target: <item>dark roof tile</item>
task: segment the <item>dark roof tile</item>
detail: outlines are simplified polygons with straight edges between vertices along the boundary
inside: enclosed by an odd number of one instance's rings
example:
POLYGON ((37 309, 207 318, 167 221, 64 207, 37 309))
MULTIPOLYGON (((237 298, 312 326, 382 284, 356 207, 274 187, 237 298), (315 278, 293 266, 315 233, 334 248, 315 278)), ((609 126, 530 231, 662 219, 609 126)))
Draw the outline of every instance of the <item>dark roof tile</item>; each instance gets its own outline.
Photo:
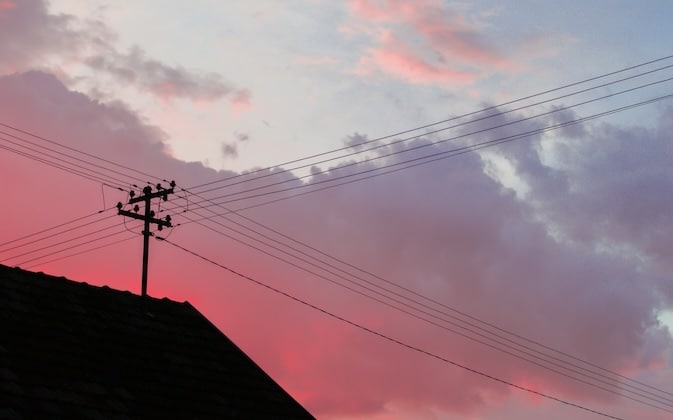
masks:
POLYGON ((81 418, 161 418, 165 417, 230 418, 313 418, 310 414, 280 387, 234 344, 188 302, 180 303, 165 299, 146 298, 105 287, 99 287, 0 265, 0 324, 3 328, 0 343, 0 418, 74 417, 81 418))

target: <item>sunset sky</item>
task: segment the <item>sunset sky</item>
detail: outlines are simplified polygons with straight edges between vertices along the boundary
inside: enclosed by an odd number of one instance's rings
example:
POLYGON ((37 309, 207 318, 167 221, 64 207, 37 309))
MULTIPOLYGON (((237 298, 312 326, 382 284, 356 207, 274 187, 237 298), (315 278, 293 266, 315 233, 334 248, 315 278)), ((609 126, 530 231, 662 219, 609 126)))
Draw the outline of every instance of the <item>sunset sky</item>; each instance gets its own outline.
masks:
POLYGON ((673 411, 673 54, 673 4, 667 0, 536 1, 266 0, 235 1, 107 0, 0 0, 0 172, 1 186, 0 263, 139 293, 143 223, 117 215, 116 205, 148 184, 176 182, 175 194, 154 207, 158 217, 171 216, 174 228, 155 233, 167 241, 150 240, 149 295, 192 303, 315 416, 322 419, 516 419, 671 418, 673 411))

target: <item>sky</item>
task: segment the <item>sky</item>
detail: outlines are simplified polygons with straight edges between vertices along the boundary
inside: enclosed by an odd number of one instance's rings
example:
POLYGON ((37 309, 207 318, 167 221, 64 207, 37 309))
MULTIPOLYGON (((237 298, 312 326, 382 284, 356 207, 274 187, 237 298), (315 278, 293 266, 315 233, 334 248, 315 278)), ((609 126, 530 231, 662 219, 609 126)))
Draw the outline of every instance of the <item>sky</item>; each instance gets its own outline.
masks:
POLYGON ((192 303, 316 417, 327 419, 517 419, 670 418, 673 406, 673 122, 670 1, 532 1, 353 0, 219 1, 0 0, 0 173, 3 201, 0 231, 0 263, 136 293, 140 291, 142 227, 138 221, 117 215, 117 201, 130 211, 129 192, 175 180, 175 193, 152 207, 159 218, 170 215, 174 228, 155 231, 150 246, 148 294, 192 303))

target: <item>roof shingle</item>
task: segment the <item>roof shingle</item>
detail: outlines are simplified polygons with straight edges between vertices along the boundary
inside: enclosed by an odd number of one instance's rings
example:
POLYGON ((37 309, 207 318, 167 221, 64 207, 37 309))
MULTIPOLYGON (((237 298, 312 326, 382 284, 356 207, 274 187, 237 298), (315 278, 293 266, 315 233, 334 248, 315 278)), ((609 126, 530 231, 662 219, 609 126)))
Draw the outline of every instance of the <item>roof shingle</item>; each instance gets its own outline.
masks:
POLYGON ((223 418, 285 418, 300 419, 313 417, 234 344, 190 304, 139 296, 133 294, 0 265, 0 376, 0 418, 34 418, 53 417, 76 418, 223 418))

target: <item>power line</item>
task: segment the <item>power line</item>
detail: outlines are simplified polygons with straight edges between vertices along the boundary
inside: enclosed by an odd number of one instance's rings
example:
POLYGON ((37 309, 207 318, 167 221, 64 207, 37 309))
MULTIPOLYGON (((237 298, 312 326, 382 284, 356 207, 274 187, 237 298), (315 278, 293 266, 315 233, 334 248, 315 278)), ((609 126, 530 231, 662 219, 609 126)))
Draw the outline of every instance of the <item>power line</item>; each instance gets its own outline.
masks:
POLYGON ((6 258, 1 261, 4 262, 9 260, 13 260, 18 258, 24 256, 40 251, 61 245, 89 236, 110 230, 119 227, 119 224, 113 224, 115 225, 110 225, 92 232, 82 234, 72 238, 29 251, 26 251, 6 258))
MULTIPOLYGON (((55 154, 60 156, 64 156, 76 162, 79 162, 97 169, 92 169, 77 163, 72 162, 52 155, 49 156, 50 158, 73 166, 92 173, 104 178, 106 177, 118 182, 118 185, 126 185, 128 181, 125 181, 100 171, 101 169, 124 177, 129 177, 125 174, 113 169, 107 168, 84 159, 79 158, 57 150, 20 137, 0 130, 0 134, 4 135, 55 154)), ((42 154, 46 152, 40 151, 4 137, 0 137, 0 139, 8 143, 18 146, 35 153, 42 154)))
MULTIPOLYGON (((631 109, 633 107, 642 105, 646 103, 650 103, 657 100, 662 98, 657 98, 647 101, 643 101, 642 103, 632 104, 628 106, 613 110, 608 111, 603 113, 581 119, 582 122, 586 120, 595 118, 615 112, 627 109, 631 109)), ((566 126, 570 123, 576 123, 579 121, 572 121, 563 123, 558 126, 566 126)), ((662 398, 666 399, 666 397, 657 396, 658 398, 662 398)), ((227 210, 227 214, 232 211, 227 210)), ((645 386, 649 387, 649 385, 643 384, 645 386)), ((524 133, 529 135, 531 133, 524 133)), ((651 387, 651 389, 657 389, 652 387, 651 387)), ((667 392, 658 390, 665 393, 667 392)), ((620 376, 622 375, 614 374, 620 376)), ((628 377, 624 379, 629 379, 628 377)), ((595 374, 597 373, 591 372, 595 374)), ((650 391, 643 391, 646 392, 650 391)), ((210 217, 207 218, 210 219, 210 217)), ((557 128, 559 127, 554 127, 557 128)), ((521 135, 516 135, 519 136, 521 135)), ((615 372, 610 372, 613 373, 615 372)), ((600 375, 602 374, 597 374, 600 375)), ((633 381, 636 382, 638 381, 633 381)))
MULTIPOLYGON (((578 106, 584 105, 615 96, 660 83, 673 80, 673 77, 661 80, 600 97, 569 106, 556 108, 546 112, 493 126, 462 134, 441 140, 433 141, 384 154, 358 161, 342 164, 332 170, 342 170, 350 167, 357 166, 375 161, 445 143, 456 140, 463 139, 497 129, 502 128, 541 117, 568 110, 578 106)), ((290 182, 295 182, 306 178, 313 177, 312 173, 306 175, 300 176, 242 190, 218 196, 211 199, 221 199, 235 196, 284 184, 290 182)), ((274 176, 279 173, 284 172, 275 172, 273 173, 250 179, 252 181, 269 176, 274 176)), ((277 193, 277 190, 249 197, 255 197, 277 193)), ((238 183, 212 189, 206 191, 210 191, 249 181, 245 180, 238 183)), ((311 182, 313 183, 300 186, 305 187, 309 185, 314 185, 321 182, 311 182)), ((235 200, 225 201, 227 203, 235 200)), ((495 114, 496 117, 502 114, 495 114)), ((460 125, 470 124, 469 122, 460 125)))
POLYGON ((68 221, 24 236, 11 240, 1 243, 0 242, 0 247, 18 242, 22 240, 34 237, 39 235, 77 222, 105 212, 110 210, 113 208, 109 208, 100 210, 68 221))
MULTIPOLYGON (((583 84, 660 62, 673 58, 673 54, 639 64, 603 74, 548 90, 496 105, 492 106, 463 115, 432 123, 386 136, 371 140, 359 145, 375 142, 384 139, 430 127, 443 123, 474 115, 508 105, 529 99, 583 84)), ((75 148, 63 145, 47 138, 40 136, 34 134, 5 123, 0 123, 0 126, 5 127, 30 136, 53 144, 91 158, 120 167, 151 178, 160 179, 154 176, 127 166, 122 165, 89 153, 83 152, 75 148)), ((600 85, 598 87, 605 86, 665 69, 671 67, 670 65, 653 70, 600 85)), ((351 147, 349 146, 321 153, 314 156, 322 156, 337 151, 347 150, 351 147)), ((199 185, 190 188, 196 188, 222 181, 221 179, 204 184, 199 185)), ((283 165, 308 159, 307 157, 280 164, 283 165)), ((237 175, 236 177, 247 175, 264 170, 264 169, 259 169, 246 174, 237 175)), ((583 92, 597 88, 593 87, 579 91, 583 92)), ((573 95, 579 92, 558 97, 556 99, 573 95)))
MULTIPOLYGON (((16 154, 36 161, 66 172, 83 178, 94 182, 102 184, 115 189, 123 190, 121 187, 109 184, 107 178, 101 178, 91 174, 84 172, 56 163, 44 158, 25 152, 25 151, 0 144, 0 149, 6 150, 16 154)), ((0 140, 4 140, 2 137, 0 140)))
MULTIPOLYGON (((426 132, 421 135, 416 135, 373 146, 368 148, 362 148, 363 142, 353 147, 358 149, 348 153, 295 167, 278 170, 249 178, 250 173, 245 174, 245 179, 200 191, 199 193, 205 193, 284 174, 322 164, 364 154, 368 152, 418 139, 424 136, 428 136, 452 129, 459 128, 472 124, 555 101, 602 88, 673 67, 672 64, 660 68, 599 85, 531 104, 490 114, 446 127, 426 132)), ((409 147, 395 152, 341 165, 336 168, 338 170, 423 148, 463 138, 527 121, 598 101, 673 80, 673 76, 628 89, 606 95, 596 98, 528 117, 449 138, 414 147, 409 147)), ((218 197, 222 198, 269 187, 306 178, 313 177, 312 173, 300 177, 260 186, 218 197)), ((494 110, 490 107, 478 112, 484 112, 488 110, 494 110)), ((237 178, 244 175, 237 175, 228 179, 237 178)), ((192 190, 200 188, 198 186, 189 188, 192 190)))
MULTIPOLYGON (((360 146, 399 136, 408 134, 442 124, 473 116, 481 113, 499 109, 499 108, 572 87, 577 86, 597 80, 653 64, 671 59, 673 55, 670 55, 642 63, 578 81, 502 103, 457 116, 387 135, 359 143, 360 146)), ((351 146, 347 146, 288 161, 256 170, 251 171, 245 174, 241 174, 189 187, 190 190, 226 181, 256 173, 268 171, 275 168, 289 165, 314 158, 325 156, 329 154, 351 149, 351 146)))
MULTIPOLYGON (((410 151, 440 143, 465 137, 487 131, 507 125, 531 119, 543 115, 550 114, 559 110, 555 110, 549 112, 526 118, 520 120, 474 132, 451 138, 429 143, 414 147, 409 148, 396 152, 368 159, 358 162, 342 165, 334 170, 340 170, 353 165, 357 165, 379 159, 385 158, 400 153, 405 153, 410 151)), ((109 160, 100 158, 94 155, 82 152, 74 148, 62 145, 52 140, 47 139, 9 125, 7 124, 0 123, 1 126, 9 127, 17 131, 51 143, 70 150, 75 151, 89 157, 108 163, 124 168, 128 169, 141 174, 158 179, 158 178, 143 172, 135 170, 126 166, 118 164, 109 160)), ((245 200, 262 196, 279 193, 297 188, 303 188, 312 187, 323 182, 332 182, 337 179, 331 179, 320 182, 314 182, 310 184, 298 186, 299 187, 288 188, 270 192, 257 194, 250 196, 240 197, 234 200, 230 200, 223 202, 223 204, 241 200, 245 200)), ((217 197, 219 199, 242 194, 263 188, 266 188, 288 182, 288 180, 262 186, 217 197)), ((576 106, 592 102, 612 96, 635 90, 644 86, 648 86, 665 81, 670 80, 670 78, 651 83, 646 85, 642 85, 637 88, 628 89, 624 91, 612 94, 599 98, 573 105, 576 106)), ((647 74, 656 71, 670 67, 670 65, 659 69, 651 70, 642 74, 647 74)), ((666 57, 661 59, 642 64, 644 65, 666 59, 671 57, 666 57)), ((92 180, 100 182, 105 182, 105 180, 100 178, 92 179, 92 180)), ((637 75, 618 80, 620 81, 640 76, 641 75, 637 75)), ((615 72, 607 73, 609 75, 621 72, 626 70, 620 70, 615 72)), ((571 84, 566 86, 572 86, 583 83, 584 81, 571 84)), ((294 181, 307 177, 305 176, 289 180, 294 181)), ((617 82, 619 81, 613 81, 599 86, 603 86, 617 82)), ((597 76, 596 78, 588 79, 586 80, 593 80, 606 76, 597 76)), ((558 88, 547 91, 548 92, 553 92, 562 88, 558 88)), ((641 65, 629 67, 628 69, 630 69, 643 66, 641 65)), ((380 167, 373 169, 378 171, 385 167, 380 167)), ((593 89, 596 87, 593 87, 579 92, 581 92, 593 89)), ((354 176, 358 174, 352 174, 345 176, 348 177, 354 176)), ((562 96, 563 97, 573 95, 574 93, 562 96)), ((518 100, 507 102, 509 103, 518 102, 518 100)), ((525 98, 533 97, 537 95, 531 95, 525 98)), ((485 111, 481 110, 471 114, 485 111)), ((41 161, 41 160, 33 156, 36 160, 41 161)), ((491 109, 495 107, 489 107, 487 109, 491 109)), ((453 127, 459 126, 463 124, 459 124, 453 127)), ((566 107, 567 110, 572 107, 566 107)), ((117 189, 123 189, 118 186, 117 189)), ((244 183, 248 181, 240 181, 244 183)), ((474 122, 472 121, 464 124, 474 122)), ((271 175, 277 174, 277 172, 271 175)), ((80 160, 82 159, 74 158, 80 160)))
MULTIPOLYGON (((80 253, 76 253, 79 254, 84 253, 82 252, 80 253)), ((555 372, 559 373, 561 372, 556 371, 555 372)), ((566 376, 570 377, 571 376, 565 375, 566 376)), ((563 373, 560 374, 564 375, 563 374, 563 373)), ((61 252, 63 251, 58 251, 61 252)), ((603 389, 605 388, 600 388, 603 389)), ((105 246, 107 246, 106 244, 105 246)), ((98 248, 100 248, 99 246, 98 248)), ((85 250, 84 252, 86 252, 85 250)), ((482 344, 484 344, 483 342, 482 344)), ((491 347, 493 347, 492 345, 491 347)), ((510 352, 509 354, 511 354, 510 352)), ((524 360, 526 360, 525 358, 524 360)), ((594 379, 593 377, 592 379, 594 379)), ((638 393, 637 395, 639 395, 638 393)), ((638 401, 637 399, 636 401, 638 401)), ((111 244, 110 243, 110 245, 111 245, 111 244)), ((79 246, 79 245, 78 244, 78 246, 79 246)), ((488 345, 488 344, 487 343, 487 345, 488 345)), ((489 344, 489 346, 490 346, 490 345, 489 344)), ((518 350, 518 349, 517 348, 517 350, 518 350)), ((543 365, 543 367, 544 367, 544 366, 543 365)), ((627 398, 628 398, 628 397, 627 396, 627 398)))
MULTIPOLYGON (((139 171, 134 171, 137 172, 139 171)), ((391 172, 393 171, 388 171, 391 172)), ((404 163, 406 163, 405 161, 404 163)), ((345 148, 344 147, 344 149, 345 149, 345 148)), ((476 150, 476 149, 475 148, 475 150, 476 150)), ((158 178, 157 177, 157 179, 158 179, 158 178)))
MULTIPOLYGON (((128 233, 125 229, 117 232, 109 234, 105 237, 92 239, 84 242, 69 246, 65 248, 35 257, 22 261, 15 265, 20 267, 24 266, 29 263, 35 261, 54 255, 61 253, 96 242, 98 242, 122 234, 128 233)), ((87 252, 91 251, 93 249, 90 249, 80 253, 73 255, 78 255, 87 252)), ((93 232, 85 236, 91 236, 99 232, 93 232)), ((70 242, 72 241, 67 241, 63 244, 70 242)))
MULTIPOLYGON (((397 302, 397 303, 401 303, 408 307, 410 306, 406 304, 398 301, 397 302)), ((378 292, 371 289, 368 289, 368 290, 373 292, 378 293, 378 292)), ((307 263, 307 261, 305 260, 301 260, 302 262, 307 263)), ((330 274, 334 275, 336 273, 330 272, 330 274)), ((41 248, 37 251, 44 249, 45 248, 41 248)), ((81 237, 76 237, 78 238, 74 238, 74 239, 78 239, 81 237)), ((55 245, 59 245, 62 243, 57 243, 59 244, 55 244, 55 245)), ((18 255, 21 256, 25 254, 23 254, 18 255)), ((294 256, 292 257, 296 258, 298 257, 294 256)), ((520 351, 520 349, 517 349, 517 351, 520 351)), ((550 361, 546 360, 544 361, 548 362, 550 361)), ((385 296, 388 298, 389 298, 389 296, 385 296)), ((592 377, 592 379, 596 379, 594 378, 592 377)), ((386 291, 390 292, 389 290, 386 291)), ((241 233, 239 232, 238 232, 239 234, 241 233)), ((67 241, 68 242, 72 240, 67 241)), ((323 270, 325 269, 323 268, 322 268, 323 270)), ((503 344, 501 343, 500 343, 501 345, 503 344)), ((276 249, 278 250, 277 247, 276 249)), ((292 254, 287 254, 290 255, 292 254)), ((413 308, 416 309, 418 308, 413 308)), ((269 255, 271 255, 270 253, 269 255)), ((315 274, 314 272, 313 274, 315 274)), ((416 303, 418 303, 417 301, 416 303)), ((535 355, 534 357, 536 357, 535 355)), ((296 252, 296 249, 295 250, 296 252)))
MULTIPOLYGON (((73 253, 45 261, 43 261, 22 267, 25 269, 29 269, 39 265, 47 264, 80 255, 88 253, 115 245, 119 243, 128 241, 137 238, 133 237, 129 237, 113 241, 113 242, 94 247, 81 251, 73 253)), ((67 249, 58 252, 63 252, 76 247, 74 246, 67 249)), ((44 256, 35 259, 38 260, 45 257, 44 256)), ((100 238, 103 239, 108 239, 106 238, 100 238)))
MULTIPOLYGON (((63 235, 63 234, 102 222, 109 219, 100 219, 81 224, 67 229, 34 239, 30 241, 4 249, 0 249, 0 254, 8 252, 12 250, 29 246, 57 236, 63 235)), ((46 233, 46 232, 55 229, 53 228, 49 228, 37 233, 46 233)), ((29 236, 34 236, 38 234, 36 233, 29 236)), ((16 240, 10 242, 16 242, 16 240)))
POLYGON ((202 260, 227 271, 235 275, 283 296, 312 309, 322 313, 332 318, 356 328, 367 333, 374 335, 387 341, 424 355, 454 366, 480 376, 523 391, 573 407, 585 411, 608 418, 621 420, 620 418, 597 410, 591 409, 585 406, 575 403, 529 388, 519 385, 456 362, 444 357, 402 341, 343 317, 310 303, 291 294, 278 289, 252 277, 248 276, 188 249, 171 241, 163 239, 169 244, 202 260))
MULTIPOLYGON (((588 117, 586 117, 580 120, 567 121, 553 128, 557 128, 562 126, 566 126, 572 123, 577 123, 577 122, 595 118, 615 112, 627 109, 631 109, 632 107, 637 106, 654 101, 661 98, 655 98, 654 100, 646 101, 641 102, 643 103, 632 104, 628 106, 598 114, 588 117)), ((596 372, 592 372, 592 374, 596 374, 600 376, 605 376, 596 372)), ((512 137, 518 138, 522 135, 520 134, 512 137)), ((666 399, 666 397, 656 396, 657 398, 661 398, 666 399)), ((523 134, 529 135, 532 133, 524 133, 523 134)), ((643 395, 637 393, 635 395, 643 395)), ((498 140, 502 140, 504 139, 495 139, 498 140)), ((647 396, 643 397, 651 398, 647 396)), ((506 141, 510 139, 505 139, 506 141)), ((636 387, 635 389, 640 389, 636 387)), ((643 391, 646 392, 650 391, 643 391)), ((330 273, 333 274, 335 273, 330 273)), ((596 378, 591 378, 594 379, 596 378)), ((660 402, 662 401, 657 401, 660 402)))
MULTIPOLYGON (((328 189, 392 173, 466 153, 528 137, 610 115, 671 98, 673 94, 668 94, 654 98, 580 118, 525 132, 452 149, 433 153, 427 155, 376 167, 324 180, 311 182, 311 183, 264 192, 217 202, 222 205, 300 189, 312 188, 316 185, 331 183, 343 179, 351 178, 365 174, 369 175, 337 184, 315 189, 302 193, 284 197, 236 209, 237 211, 241 211, 328 189), (378 172, 389 168, 396 168, 383 172, 378 172), (406 164, 410 165, 398 167, 406 164)), ((210 200, 217 200, 223 197, 215 197, 210 200)), ((230 196, 238 193, 226 195, 226 197, 230 196)), ((200 204, 198 201, 191 204, 200 204)))
POLYGON ((138 170, 101 157, 90 153, 85 152, 73 147, 68 146, 47 138, 16 127, 9 124, 0 122, 0 126, 11 129, 15 131, 29 136, 55 145, 90 158, 116 166, 136 173, 148 177, 158 179, 160 179, 144 172, 138 170))
MULTIPOLYGON (((582 363, 625 380, 673 397, 673 393, 668 392, 589 362, 568 353, 553 348, 473 316, 425 295, 419 293, 409 288, 384 278, 370 271, 361 268, 344 260, 324 252, 316 247, 294 238, 279 231, 254 220, 241 213, 220 205, 220 207, 228 213, 232 213, 241 218, 273 233, 296 244, 304 247, 329 259, 401 290, 438 306, 444 309, 501 332, 571 359, 582 363)), ((458 320, 483 331, 488 330, 438 310, 427 305, 422 304, 421 306, 458 320)), ((217 213, 210 209, 206 209, 215 215, 258 234, 259 232, 233 220, 217 213)), ((303 254, 351 276, 353 274, 311 256, 307 253, 301 252, 303 254)), ((211 216, 204 217, 199 215, 199 219, 189 221, 194 222, 213 219, 211 216)), ((224 236, 250 247, 250 245, 229 235, 224 236)), ((211 201, 198 194, 186 191, 190 194, 200 198, 205 201, 211 201)), ((281 242, 260 234, 264 238, 268 239, 280 244, 281 242)), ((354 277, 362 280, 358 275, 354 277)), ((198 205, 199 208, 204 208, 198 205)))
MULTIPOLYGON (((59 245, 60 243, 59 244, 55 244, 55 245, 59 245)), ((22 254, 19 256, 23 255, 25 254, 22 254)), ((73 238, 76 239, 78 238, 73 238)), ((41 250, 40 248, 39 250, 41 250)), ((406 162, 405 161, 405 163, 406 163, 406 162)))
MULTIPOLYGON (((115 236, 124 232, 122 231, 95 240, 64 247, 60 245, 67 245, 80 239, 100 234, 101 231, 108 230, 115 226, 109 226, 106 228, 90 231, 79 236, 66 239, 60 242, 47 245, 40 248, 32 249, 21 254, 6 258, 1 262, 6 262, 21 256, 26 256, 57 248, 62 248, 55 251, 46 253, 42 252, 39 256, 21 262, 15 265, 28 269, 38 265, 42 265, 87 253, 114 245, 121 242, 128 241, 136 236, 114 241, 110 243, 55 258, 47 261, 42 261, 28 265, 25 263, 38 261, 49 256, 65 252, 69 250, 109 238, 111 236, 115 236)), ((50 233, 60 228, 65 227, 101 214, 113 208, 107 208, 68 221, 0 244, 0 248, 7 245, 12 245, 27 239, 32 240, 4 249, 0 249, 0 254, 8 252, 12 250, 37 244, 47 239, 54 238, 61 235, 100 223, 113 218, 109 217, 78 224, 63 230, 50 233), (49 234, 45 236, 39 236, 48 232, 49 234)))
MULTIPOLYGON (((18 129, 9 125, 0 123, 0 125, 4 126, 9 127, 18 131, 49 142, 83 154, 108 163, 132 170, 135 172, 152 177, 154 176, 133 169, 126 166, 120 165, 108 160, 100 158, 96 156, 82 152, 76 149, 61 145, 51 140, 33 134, 23 130, 18 129)), ((620 70, 603 75, 580 82, 573 83, 560 88, 552 89, 545 92, 552 92, 570 86, 578 85, 587 81, 601 78, 607 75, 611 75, 619 73, 628 70, 640 67, 649 64, 667 59, 673 56, 670 56, 655 60, 639 65, 630 67, 626 69, 620 70)), ((240 198, 233 200, 226 201, 223 203, 229 203, 235 201, 244 200, 258 197, 266 195, 279 193, 285 191, 296 188, 289 188, 290 189, 282 189, 282 190, 248 196, 240 198)), ((368 159, 362 162, 357 162, 353 164, 361 164, 373 160, 380 159, 386 157, 388 157, 392 154, 387 154, 389 155, 379 156, 372 159, 368 159)), ((422 147, 427 147, 433 144, 426 144, 413 148, 408 148, 399 152, 400 153, 404 153, 422 147)), ((283 181, 278 183, 255 188, 247 190, 247 193, 252 190, 256 190, 261 188, 265 188, 282 183, 287 181, 283 181)), ((242 194, 246 192, 246 191, 241 191, 232 194, 228 194, 224 196, 218 197, 218 199, 234 195, 242 194)), ((297 187, 298 188, 312 187, 320 182, 315 182, 308 185, 304 185, 297 187)), ((647 74, 656 71, 670 67, 671 66, 667 66, 657 69, 648 71, 642 74, 647 74)), ((632 76, 618 80, 620 81, 635 77, 642 75, 641 73, 640 75, 632 76)), ((352 164, 347 165, 343 165, 337 169, 342 169, 352 164)), ((618 81, 600 85, 600 86, 604 86, 610 84, 618 82, 618 81)), ((475 134, 474 132, 458 137, 466 137, 464 136, 475 134)), ((531 95, 525 98, 529 98, 540 95, 538 94, 534 95, 531 95)), ((322 182, 332 182, 337 179, 332 179, 322 182)), ((484 130, 485 131, 496 128, 501 126, 497 126, 484 130)), ((450 139, 443 140, 439 142, 442 142, 456 139, 452 138, 450 139)), ((509 101, 508 103, 518 102, 519 100, 509 101)), ((603 98, 599 98, 586 102, 590 102, 603 98)), ((374 170, 380 170, 384 168, 381 167, 374 170)), ((474 113, 482 112, 485 110, 481 110, 474 113)), ((352 174, 347 176, 353 176, 358 174, 352 174)), ((593 87, 582 91, 593 89, 593 87)), ((608 96, 613 96, 617 94, 607 95, 608 96)), ((663 81, 657 81, 656 83, 660 83, 663 81)), ((634 89, 630 89, 626 91, 630 91, 634 89)), ((495 107, 485 108, 490 109, 495 107)), ((569 96, 568 94, 563 96, 569 96)), ((477 132, 475 133, 481 132, 481 130, 477 132)), ((438 142, 432 142, 436 144, 438 142)), ((435 125, 434 123, 430 125, 435 125)), ((548 114, 546 113, 541 115, 548 114)), ((623 93, 623 91, 619 93, 623 93)), ((529 119, 534 117, 530 117, 529 119)))
MULTIPOLYGON (((623 384, 616 379, 528 346, 435 308, 409 297, 382 287, 350 272, 342 270, 332 264, 317 259, 302 251, 250 229, 264 238, 272 240, 319 262, 364 282, 366 286, 300 257, 218 222, 212 222, 245 237, 321 270, 366 290, 357 289, 311 270, 300 264, 292 262, 273 253, 204 224, 199 221, 188 218, 189 222, 194 222, 209 230, 252 248, 312 275, 391 308, 411 317, 522 360, 571 379, 658 409, 667 410, 663 408, 594 383, 577 377, 549 366, 554 366, 603 384, 619 389, 620 384, 629 387, 625 391, 646 399, 671 407, 671 399, 627 383, 623 384), (445 326, 409 310, 416 311, 424 315, 459 328, 470 333, 467 334, 445 326), (392 297, 368 286, 376 287, 397 297, 392 297), (486 342, 469 334, 489 340, 497 344, 486 342), (444 316, 438 316, 425 310, 430 310, 444 316), (513 353, 505 348, 524 354, 513 353), (414 305, 419 305, 425 309, 419 309, 414 305), (459 324, 444 317, 463 323, 459 324), (542 363, 530 359, 530 357, 541 361, 542 363), (400 301, 398 297, 410 302, 400 301), (486 333, 479 333, 475 328, 486 333), (380 297, 372 296, 369 292, 380 297), (396 305, 402 305, 405 309, 396 305)), ((385 281, 402 289, 408 290, 391 282, 385 281)), ((614 375, 620 375, 603 369, 614 375)))

